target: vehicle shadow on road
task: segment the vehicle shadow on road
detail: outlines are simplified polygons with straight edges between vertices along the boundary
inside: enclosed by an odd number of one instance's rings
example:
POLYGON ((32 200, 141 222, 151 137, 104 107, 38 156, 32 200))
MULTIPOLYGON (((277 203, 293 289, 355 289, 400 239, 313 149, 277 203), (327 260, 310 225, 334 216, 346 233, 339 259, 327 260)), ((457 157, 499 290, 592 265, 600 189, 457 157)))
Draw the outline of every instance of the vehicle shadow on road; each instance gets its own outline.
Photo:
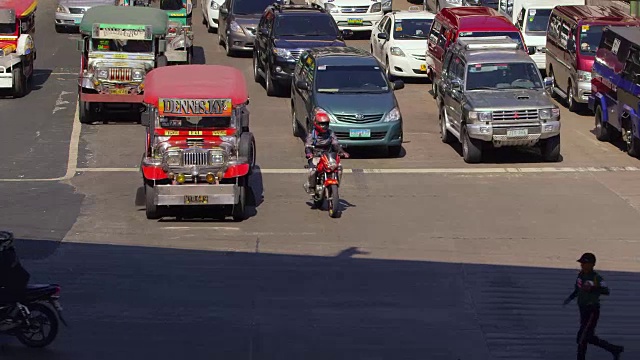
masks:
MULTIPOLYGON (((394 154, 390 153, 387 147, 382 146, 378 147, 348 147, 344 149, 349 153, 351 159, 371 159, 394 158, 404 158, 407 154, 407 153, 404 147, 402 147, 398 156, 394 156, 394 154)), ((345 162, 349 162, 349 159, 346 159, 345 162)), ((405 140, 403 144, 409 142, 405 140)))
MULTIPOLYGON (((620 132, 612 130, 609 130, 613 133, 609 135, 611 139, 608 141, 602 141, 603 144, 609 143, 610 144, 619 150, 619 151, 627 153, 628 152, 627 147, 627 143, 623 140, 620 132)), ((595 129, 592 129, 588 131, 595 137, 596 136, 595 129)))
MULTIPOLYGON (((147 358, 159 360, 190 359, 260 360, 283 359, 422 359, 465 360, 503 357, 513 359, 525 358, 567 359, 575 356, 575 335, 579 322, 575 302, 563 309, 561 302, 572 291, 577 269, 570 269, 382 259, 375 258, 379 249, 352 245, 345 240, 344 247, 326 256, 289 255, 275 252, 273 247, 265 254, 258 245, 252 252, 187 250, 171 248, 64 243, 46 260, 31 261, 33 251, 46 245, 44 241, 30 240, 28 246, 19 247, 19 254, 34 283, 57 283, 61 285, 61 301, 69 327, 61 327, 59 336, 49 349, 27 349, 12 338, 1 338, 0 358, 17 360, 91 359, 95 360, 147 358)), ((634 299, 640 298, 639 273, 602 271, 613 292, 604 304, 597 334, 603 338, 626 346, 625 356, 634 360, 640 356, 640 337, 635 326, 640 320, 634 299)), ((574 264, 575 257, 565 261, 574 264)))
POLYGON ((192 64, 206 64, 206 56, 203 47, 199 46, 193 46, 192 64))
MULTIPOLYGON (((541 155, 539 147, 509 147, 497 148, 485 147, 483 150, 481 163, 486 164, 526 164, 539 163, 542 165, 547 164, 554 164, 554 162, 545 162, 541 155)), ((457 152, 460 157, 463 157, 462 145, 458 142, 453 142, 450 146, 457 152)), ((563 162, 564 158, 561 154, 559 161, 555 163, 556 164, 563 162)))
POLYGON ((30 88, 29 86, 30 91, 37 91, 43 88, 43 86, 49 78, 51 76, 52 70, 50 69, 35 69, 31 81, 30 88))

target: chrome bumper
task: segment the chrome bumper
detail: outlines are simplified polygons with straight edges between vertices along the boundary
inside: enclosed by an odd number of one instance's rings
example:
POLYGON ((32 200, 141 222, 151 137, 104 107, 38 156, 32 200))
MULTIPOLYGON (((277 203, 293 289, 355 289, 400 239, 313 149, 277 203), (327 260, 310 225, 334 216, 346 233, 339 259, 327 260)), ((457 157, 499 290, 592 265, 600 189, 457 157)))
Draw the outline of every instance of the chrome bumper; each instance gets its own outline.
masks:
POLYGON ((467 130, 470 137, 476 139, 493 143, 494 147, 511 146, 533 146, 540 140, 549 138, 560 134, 560 130, 561 126, 560 121, 549 121, 545 122, 538 122, 507 125, 479 124, 467 124, 467 130), (529 134, 522 136, 507 136, 507 130, 515 130, 518 129, 527 129, 529 134))
POLYGON ((154 191, 154 203, 159 206, 194 205, 235 205, 238 201, 238 187, 234 184, 223 184, 213 185, 209 184, 189 185, 157 185, 153 187, 154 191), (185 204, 185 196, 208 196, 208 202, 205 204, 185 204))
POLYGON ((187 62, 188 58, 188 55, 186 50, 170 50, 165 52, 165 56, 166 56, 168 61, 171 62, 187 62))

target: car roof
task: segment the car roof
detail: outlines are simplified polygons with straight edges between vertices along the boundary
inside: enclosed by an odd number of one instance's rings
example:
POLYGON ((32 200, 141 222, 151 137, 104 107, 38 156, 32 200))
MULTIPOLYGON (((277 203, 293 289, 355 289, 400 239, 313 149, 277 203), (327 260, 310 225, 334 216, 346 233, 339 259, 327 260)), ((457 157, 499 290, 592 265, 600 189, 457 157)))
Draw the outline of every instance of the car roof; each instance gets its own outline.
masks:
POLYGON ((469 7, 464 7, 446 8, 441 10, 440 14, 450 22, 458 25, 458 30, 466 32, 483 31, 518 31, 514 24, 508 19, 492 8, 481 6, 471 6, 469 7))
POLYGON ((217 65, 177 65, 156 68, 149 72, 145 79, 144 103, 157 105, 159 98, 202 99, 231 99, 233 105, 245 104, 248 99, 248 93, 244 76, 242 72, 234 67, 217 65))
POLYGON ((636 20, 626 13, 612 6, 575 5, 568 5, 566 6, 557 6, 554 8, 554 12, 558 12, 577 22, 581 20, 602 21, 609 21, 614 22, 636 20))
POLYGON ((379 65, 376 59, 367 51, 358 48, 346 46, 347 47, 322 47, 314 48, 308 51, 315 59, 317 65, 379 65))
POLYGON ((112 24, 135 25, 150 25, 154 36, 166 35, 168 23, 168 16, 166 12, 157 8, 145 7, 130 7, 107 5, 90 7, 85 13, 80 24, 80 32, 87 35, 92 33, 94 24, 112 24))
POLYGON ((400 11, 394 12, 392 16, 396 19, 434 19, 436 15, 430 12, 426 11, 408 11, 404 10, 406 11, 400 11))
POLYGON ((278 15, 295 14, 305 14, 309 15, 316 14, 328 14, 324 10, 306 5, 297 5, 299 4, 291 5, 285 5, 275 4, 269 6, 269 9, 274 12, 274 14, 278 15))
POLYGON ((636 27, 616 26, 612 26, 608 28, 616 34, 630 42, 640 45, 640 28, 636 27))
POLYGON ((519 44, 506 36, 504 37, 470 38, 459 38, 454 46, 455 51, 460 53, 468 63, 503 62, 533 62, 527 53, 520 49, 510 48, 504 48, 505 45, 517 46, 519 44), (485 45, 489 47, 480 49, 466 49, 466 45, 485 45))

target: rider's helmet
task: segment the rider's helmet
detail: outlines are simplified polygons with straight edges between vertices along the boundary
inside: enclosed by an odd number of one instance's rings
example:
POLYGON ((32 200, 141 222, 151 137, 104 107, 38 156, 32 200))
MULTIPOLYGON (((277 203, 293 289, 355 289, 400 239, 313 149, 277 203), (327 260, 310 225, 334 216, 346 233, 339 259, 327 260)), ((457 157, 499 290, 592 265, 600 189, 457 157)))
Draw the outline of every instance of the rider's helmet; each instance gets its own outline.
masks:
POLYGON ((322 110, 319 109, 315 111, 314 124, 314 125, 316 132, 321 134, 326 132, 329 128, 330 120, 329 114, 322 110))
POLYGON ((6 231, 0 231, 0 252, 13 248, 13 242, 14 238, 13 233, 6 231))

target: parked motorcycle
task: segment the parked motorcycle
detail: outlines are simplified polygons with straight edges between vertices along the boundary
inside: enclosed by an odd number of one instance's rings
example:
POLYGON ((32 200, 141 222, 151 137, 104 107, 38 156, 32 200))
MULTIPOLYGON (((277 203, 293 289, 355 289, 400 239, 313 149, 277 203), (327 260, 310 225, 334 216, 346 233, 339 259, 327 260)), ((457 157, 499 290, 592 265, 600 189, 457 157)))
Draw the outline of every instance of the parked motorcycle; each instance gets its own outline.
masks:
POLYGON ((304 167, 312 171, 314 167, 316 171, 315 184, 311 184, 312 192, 312 197, 315 207, 319 209, 323 206, 326 199, 328 206, 328 212, 330 217, 335 218, 339 216, 339 208, 340 204, 339 191, 339 185, 342 177, 343 169, 340 163, 340 158, 338 154, 334 152, 323 152, 316 167, 310 159, 309 164, 304 167))
POLYGON ((66 326, 68 325, 62 316, 62 308, 59 302, 60 292, 60 286, 56 284, 45 284, 41 285, 28 285, 22 300, 18 303, 6 304, 0 304, 0 333, 14 336, 23 344, 29 347, 36 348, 42 348, 48 346, 56 339, 59 328, 59 320, 66 326))

